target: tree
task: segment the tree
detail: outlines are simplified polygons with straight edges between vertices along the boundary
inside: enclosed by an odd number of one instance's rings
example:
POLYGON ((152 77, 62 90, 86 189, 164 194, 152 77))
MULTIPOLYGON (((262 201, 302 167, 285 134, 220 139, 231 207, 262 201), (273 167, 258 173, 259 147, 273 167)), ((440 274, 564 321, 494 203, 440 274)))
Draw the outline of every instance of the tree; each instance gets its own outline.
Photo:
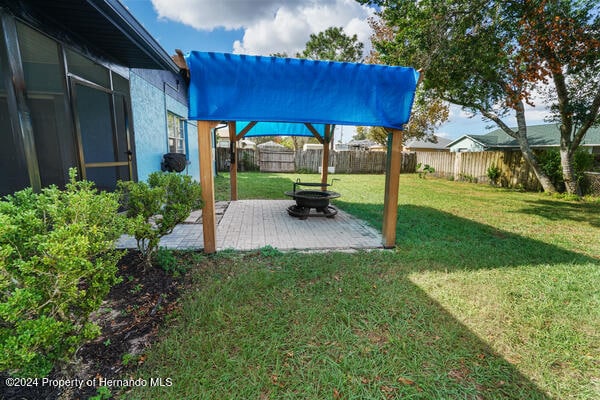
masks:
POLYGON ((417 66, 425 70, 423 89, 431 95, 462 106, 469 111, 481 113, 485 118, 494 122, 506 133, 517 140, 524 158, 531 166, 546 192, 555 192, 556 188, 541 169, 528 141, 525 114, 525 104, 533 105, 533 96, 542 89, 546 89, 555 120, 560 122, 560 148, 564 179, 569 193, 578 193, 577 181, 572 174, 573 155, 590 127, 600 123, 598 114, 600 106, 600 61, 600 18, 595 0, 568 1, 564 0, 475 0, 468 2, 452 0, 420 1, 396 0, 359 0, 384 6, 380 13, 381 20, 373 24, 376 32, 379 29, 388 35, 373 43, 381 59, 385 63, 417 66), (510 129, 506 119, 511 113, 516 121, 516 129, 510 129))
MULTIPOLYGON (((427 140, 436 143, 435 130, 442 124, 448 120, 449 114, 449 108, 447 103, 439 98, 434 96, 432 92, 422 90, 418 86, 410 120, 403 133, 403 143, 410 139, 427 140)), ((374 31, 372 38, 373 42, 389 41, 394 39, 394 30, 389 26, 382 23, 380 19, 370 18, 370 24, 374 31)), ((371 127, 368 131, 369 138, 374 141, 381 144, 387 144, 387 134, 384 129, 380 127, 376 128, 371 127)), ((372 49, 366 61, 370 63, 383 63, 380 53, 376 49, 372 49)))
MULTIPOLYGON (((442 124, 448 120, 449 112, 449 106, 439 98, 435 98, 418 88, 410 120, 406 126, 403 133, 403 143, 410 139, 425 140, 436 143, 435 130, 442 124)), ((357 135, 353 138, 369 139, 383 145, 387 145, 387 131, 382 127, 357 127, 357 135)))
POLYGON ((317 34, 311 34, 305 48, 301 53, 297 53, 295 57, 317 60, 341 61, 350 62, 361 62, 363 59, 363 43, 359 42, 356 34, 349 36, 345 34, 342 27, 331 27, 317 34))
POLYGON ((361 126, 357 126, 356 128, 356 132, 358 132, 351 138, 354 140, 364 140, 368 138, 368 127, 361 126))

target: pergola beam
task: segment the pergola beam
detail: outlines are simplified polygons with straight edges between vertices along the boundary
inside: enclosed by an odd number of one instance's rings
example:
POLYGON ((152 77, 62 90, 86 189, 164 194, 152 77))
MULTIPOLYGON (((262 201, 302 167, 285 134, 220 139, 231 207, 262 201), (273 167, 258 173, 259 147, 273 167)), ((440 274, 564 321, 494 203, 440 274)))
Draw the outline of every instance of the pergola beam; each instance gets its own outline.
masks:
POLYGON ((324 140, 323 138, 314 127, 311 123, 303 123, 312 134, 319 142, 320 144, 324 144, 324 140))
POLYGON ((401 165, 402 151, 402 131, 394 129, 390 129, 388 134, 387 147, 387 157, 385 187, 382 234, 384 248, 394 248, 396 244, 396 233, 398 205, 399 178, 401 165))
POLYGON ((257 121, 251 121, 249 124, 244 127, 236 137, 236 140, 241 140, 257 123, 257 121))

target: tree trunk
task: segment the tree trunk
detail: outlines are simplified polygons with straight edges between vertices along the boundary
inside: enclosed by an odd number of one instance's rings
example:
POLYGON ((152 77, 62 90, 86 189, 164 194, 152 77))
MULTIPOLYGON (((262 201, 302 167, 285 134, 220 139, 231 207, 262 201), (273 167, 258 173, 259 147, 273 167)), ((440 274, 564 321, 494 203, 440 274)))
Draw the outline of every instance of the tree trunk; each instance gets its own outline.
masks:
POLYGON ((533 153, 530 147, 526 137, 519 135, 518 142, 519 140, 520 149, 525 160, 530 166, 533 170, 544 191, 548 193, 556 193, 557 189, 550 179, 542 170, 537 161, 537 159, 533 153))
POLYGON ((483 115, 496 123, 504 132, 518 141, 523 157, 533 170, 544 191, 548 193, 556 193, 557 191, 555 186, 547 175, 541 168, 537 161, 537 159, 532 151, 527 138, 527 128, 523 101, 518 101, 514 108, 518 128, 517 133, 507 126, 498 115, 481 107, 478 109, 483 115))
POLYGON ((581 197, 581 190, 579 185, 575 177, 573 165, 573 160, 572 153, 568 149, 564 149, 561 145, 560 153, 562 172, 563 176, 563 180, 565 184, 565 189, 567 193, 571 194, 575 194, 581 197))

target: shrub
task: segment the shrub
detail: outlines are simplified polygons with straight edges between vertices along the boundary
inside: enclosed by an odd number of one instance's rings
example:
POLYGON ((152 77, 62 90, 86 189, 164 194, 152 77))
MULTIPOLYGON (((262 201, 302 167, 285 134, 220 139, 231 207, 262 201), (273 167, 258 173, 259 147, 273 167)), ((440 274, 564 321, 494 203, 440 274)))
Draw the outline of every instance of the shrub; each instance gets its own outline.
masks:
MULTIPOLYGON (((538 161, 542 170, 545 172, 559 191, 564 191, 564 184, 560 154, 559 150, 551 149, 543 152, 538 155, 538 161)), ((573 159, 573 167, 575 178, 580 186, 584 181, 585 177, 584 172, 592 169, 594 162, 594 156, 583 149, 578 149, 575 153, 573 159)))
POLYGON ((435 171, 435 169, 428 164, 421 165, 423 164, 419 163, 416 165, 416 169, 419 170, 422 166, 422 171, 417 171, 418 173, 419 178, 425 179, 427 174, 430 173, 432 173, 432 175, 435 171))
POLYGON ((183 275, 187 272, 188 266, 183 261, 178 259, 173 253, 172 251, 166 248, 159 248, 155 254, 153 258, 155 265, 157 265, 161 268, 166 272, 176 277, 183 275))
POLYGON ((97 310, 112 286, 119 281, 116 277, 117 263, 122 254, 114 249, 114 243, 124 229, 123 218, 117 215, 119 205, 118 196, 113 193, 98 193, 91 182, 76 182, 75 171, 71 169, 69 182, 64 192, 53 186, 37 194, 27 189, 6 197, 0 204, 0 369, 21 376, 46 376, 54 366, 63 367, 74 358, 76 351, 83 343, 99 335, 99 328, 89 321, 90 312, 97 310))
POLYGON ((171 233, 177 224, 185 220, 193 209, 201 208, 203 204, 201 197, 201 187, 188 176, 175 173, 156 172, 149 175, 148 182, 119 182, 123 205, 127 210, 127 215, 130 220, 129 231, 136 239, 138 248, 146 265, 150 266, 153 255, 159 248, 160 238, 171 233))
POLYGON ((497 186, 498 180, 501 176, 501 170, 494 164, 493 164, 488 167, 487 171, 487 175, 490 180, 490 183, 497 186))

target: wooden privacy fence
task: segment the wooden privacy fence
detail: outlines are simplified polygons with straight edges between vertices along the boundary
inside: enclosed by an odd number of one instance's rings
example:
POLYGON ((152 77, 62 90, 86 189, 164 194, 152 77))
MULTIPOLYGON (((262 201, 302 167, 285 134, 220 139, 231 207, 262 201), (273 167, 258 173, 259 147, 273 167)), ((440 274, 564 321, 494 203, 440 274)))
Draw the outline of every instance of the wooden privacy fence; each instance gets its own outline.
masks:
POLYGON ((427 164, 435 169, 434 176, 484 183, 490 183, 487 172, 489 167, 494 166, 500 170, 500 176, 497 183, 505 187, 520 187, 530 190, 540 190, 541 186, 533 171, 523 158, 520 151, 489 152, 480 152, 447 153, 421 152, 416 152, 416 162, 423 166, 427 164))
MULTIPOLYGON (((253 149, 243 149, 237 148, 238 171, 249 171, 258 170, 258 153, 253 149)), ((229 171, 230 153, 230 148, 217 148, 216 156, 217 170, 220 171, 229 171)))
POLYGON ((258 151, 259 153, 259 170, 262 172, 295 172, 294 152, 290 150, 264 150, 262 149, 258 151))
MULTIPOLYGON (((386 164, 387 152, 357 151, 335 151, 330 153, 329 162, 329 167, 335 167, 335 173, 363 173, 367 174, 372 173, 384 173, 386 169, 386 164)), ((295 159, 296 171, 300 171, 318 173, 322 165, 322 150, 310 150, 308 151, 297 151, 295 159)), ((414 154, 410 153, 403 153, 401 173, 415 172, 416 158, 414 154)))
MULTIPOLYGON (((292 152, 277 150, 264 150, 238 149, 238 170, 260 170, 266 172, 304 172, 319 173, 322 165, 322 150, 312 150, 292 152)), ((386 152, 354 151, 332 151, 329 157, 329 167, 334 167, 335 173, 384 173, 386 168, 386 152)), ((401 173, 414 173, 417 160, 415 153, 403 153, 401 173)), ((229 167, 228 161, 230 157, 228 148, 217 148, 217 163, 219 171, 227 171, 229 167)))

